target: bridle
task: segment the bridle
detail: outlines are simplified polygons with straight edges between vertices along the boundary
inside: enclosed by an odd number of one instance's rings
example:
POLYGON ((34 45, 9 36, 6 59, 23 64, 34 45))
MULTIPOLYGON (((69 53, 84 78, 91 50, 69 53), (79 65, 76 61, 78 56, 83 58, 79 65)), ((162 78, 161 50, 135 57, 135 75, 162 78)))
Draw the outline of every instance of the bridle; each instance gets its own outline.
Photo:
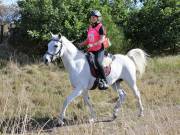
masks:
POLYGON ((61 43, 61 44, 60 48, 58 52, 54 54, 52 54, 47 51, 45 54, 47 54, 51 56, 50 59, 51 57, 51 62, 55 56, 60 56, 63 44, 62 43, 62 39, 61 41, 58 39, 53 39, 50 41, 56 41, 61 43))

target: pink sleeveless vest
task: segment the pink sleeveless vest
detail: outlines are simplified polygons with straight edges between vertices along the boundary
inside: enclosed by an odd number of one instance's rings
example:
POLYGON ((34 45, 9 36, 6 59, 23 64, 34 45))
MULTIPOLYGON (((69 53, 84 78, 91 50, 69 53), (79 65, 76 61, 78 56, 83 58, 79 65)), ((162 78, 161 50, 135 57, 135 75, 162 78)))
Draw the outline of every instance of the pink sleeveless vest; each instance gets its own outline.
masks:
POLYGON ((95 51, 97 51, 101 49, 101 44, 93 45, 95 43, 100 40, 99 30, 102 25, 100 22, 94 29, 92 26, 89 27, 88 32, 88 39, 87 37, 88 41, 88 52, 95 51))

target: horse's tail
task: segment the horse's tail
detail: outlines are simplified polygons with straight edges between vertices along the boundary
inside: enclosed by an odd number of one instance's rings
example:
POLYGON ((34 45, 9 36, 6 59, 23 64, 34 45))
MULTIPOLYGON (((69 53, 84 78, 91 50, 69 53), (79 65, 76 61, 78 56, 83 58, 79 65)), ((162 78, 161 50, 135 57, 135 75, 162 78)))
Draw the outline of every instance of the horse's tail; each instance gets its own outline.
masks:
POLYGON ((147 60, 148 54, 144 51, 140 49, 134 49, 130 50, 127 54, 127 55, 134 63, 136 67, 136 69, 139 73, 140 77, 141 77, 145 70, 145 68, 147 64, 147 60))

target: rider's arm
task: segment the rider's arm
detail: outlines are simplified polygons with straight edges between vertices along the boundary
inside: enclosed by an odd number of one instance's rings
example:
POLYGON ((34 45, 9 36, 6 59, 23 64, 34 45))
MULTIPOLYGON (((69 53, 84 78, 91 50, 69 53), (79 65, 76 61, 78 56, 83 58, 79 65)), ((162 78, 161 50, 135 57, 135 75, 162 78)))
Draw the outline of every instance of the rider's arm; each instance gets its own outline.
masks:
POLYGON ((81 45, 79 46, 83 46, 88 44, 88 39, 87 39, 79 44, 81 45))

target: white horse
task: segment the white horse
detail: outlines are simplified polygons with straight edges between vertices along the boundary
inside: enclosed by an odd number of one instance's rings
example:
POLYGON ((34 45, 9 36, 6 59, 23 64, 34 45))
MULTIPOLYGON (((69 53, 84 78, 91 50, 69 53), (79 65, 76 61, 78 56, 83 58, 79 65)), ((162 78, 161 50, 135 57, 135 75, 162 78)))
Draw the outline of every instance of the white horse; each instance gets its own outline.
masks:
MULTIPOLYGON (((85 54, 77 49, 66 37, 59 35, 53 35, 52 33, 52 38, 50 42, 48 44, 48 49, 44 56, 43 57, 45 63, 47 64, 55 60, 56 58, 61 57, 62 60, 66 70, 68 71, 71 84, 73 87, 73 89, 70 95, 65 99, 62 110, 60 114, 59 120, 60 124, 63 124, 63 120, 65 116, 65 111, 68 106, 74 99, 82 94, 85 103, 89 108, 91 113, 91 117, 90 121, 93 122, 95 117, 95 113, 89 99, 88 90, 92 88, 93 84, 96 79, 91 74, 89 65, 87 60, 85 54)), ((145 69, 147 56, 145 52, 143 50, 139 49, 131 49, 127 54, 127 55, 116 54, 114 59, 111 65, 111 72, 107 77, 108 84, 111 85, 114 90, 117 91, 119 98, 114 108, 113 115, 115 119, 117 115, 117 113, 126 95, 124 91, 120 85, 120 80, 122 79, 123 80, 129 85, 138 101, 139 109, 139 116, 143 116, 143 107, 139 90, 138 89, 136 83, 136 71, 138 71, 140 75, 142 75, 145 69)))

